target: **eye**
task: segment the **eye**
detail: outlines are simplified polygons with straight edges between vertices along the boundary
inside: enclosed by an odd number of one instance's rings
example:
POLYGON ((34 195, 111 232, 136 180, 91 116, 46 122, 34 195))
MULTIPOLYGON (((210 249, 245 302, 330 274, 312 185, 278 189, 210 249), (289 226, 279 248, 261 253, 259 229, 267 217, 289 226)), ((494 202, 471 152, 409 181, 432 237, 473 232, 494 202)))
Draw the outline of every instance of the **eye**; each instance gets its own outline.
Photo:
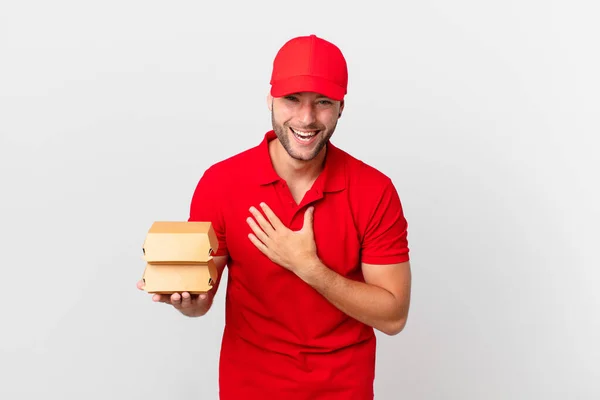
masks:
POLYGON ((287 95, 289 96, 285 96, 284 98, 289 101, 294 101, 294 102, 298 101, 297 97, 296 97, 292 95, 287 95))
POLYGON ((323 100, 319 100, 319 104, 322 105, 332 105, 333 103, 333 102, 329 100, 325 100, 325 99, 323 100))

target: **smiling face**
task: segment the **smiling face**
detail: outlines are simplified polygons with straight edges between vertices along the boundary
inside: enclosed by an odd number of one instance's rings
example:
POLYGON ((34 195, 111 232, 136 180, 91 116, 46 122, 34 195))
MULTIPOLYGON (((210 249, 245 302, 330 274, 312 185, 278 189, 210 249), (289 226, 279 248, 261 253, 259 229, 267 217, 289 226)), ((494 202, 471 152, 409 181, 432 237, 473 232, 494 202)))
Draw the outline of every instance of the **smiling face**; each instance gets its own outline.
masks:
POLYGON ((301 161, 309 161, 317 157, 335 131, 336 125, 344 106, 344 102, 333 100, 316 93, 308 92, 302 92, 278 98, 268 97, 269 107, 271 111, 273 129, 283 147, 291 158, 301 161))

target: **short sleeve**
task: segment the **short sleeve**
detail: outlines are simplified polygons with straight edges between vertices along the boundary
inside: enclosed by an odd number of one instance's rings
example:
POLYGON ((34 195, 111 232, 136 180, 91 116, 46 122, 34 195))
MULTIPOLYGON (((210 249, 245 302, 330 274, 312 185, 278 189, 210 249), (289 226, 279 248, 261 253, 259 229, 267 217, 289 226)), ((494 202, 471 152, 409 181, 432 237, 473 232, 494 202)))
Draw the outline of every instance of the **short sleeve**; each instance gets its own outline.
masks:
POLYGON ((400 199, 396 189, 391 180, 388 179, 377 201, 367 224, 364 234, 361 252, 362 262, 370 264, 394 264, 409 261, 409 250, 407 236, 407 230, 408 226, 400 199))
POLYGON ((218 249, 213 256, 223 256, 228 254, 226 240, 225 221, 223 211, 224 202, 222 200, 224 196, 223 190, 219 184, 218 178, 213 170, 210 167, 201 177, 196 187, 192 197, 188 221, 206 221, 211 222, 218 240, 218 249))

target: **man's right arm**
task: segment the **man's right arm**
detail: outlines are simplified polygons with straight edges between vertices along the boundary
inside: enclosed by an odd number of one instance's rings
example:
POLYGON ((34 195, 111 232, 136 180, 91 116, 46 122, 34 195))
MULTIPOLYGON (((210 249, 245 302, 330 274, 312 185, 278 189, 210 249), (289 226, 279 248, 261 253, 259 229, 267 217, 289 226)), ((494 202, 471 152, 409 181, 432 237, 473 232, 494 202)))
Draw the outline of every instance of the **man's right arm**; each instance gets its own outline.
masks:
MULTIPOLYGON (((153 295, 153 301, 171 304, 183 314, 187 316, 194 317, 205 315, 211 307, 216 294, 229 257, 225 237, 225 221, 223 210, 226 195, 227 182, 224 182, 222 176, 214 167, 207 169, 199 181, 193 194, 190 206, 190 212, 188 221, 211 221, 218 240, 218 248, 213 257, 216 266, 218 277, 212 289, 205 293, 198 295, 191 295, 187 292, 168 295, 153 295)), ((137 283, 138 289, 143 289, 143 282, 137 283)))
POLYGON ((206 293, 206 299, 204 300, 204 304, 200 304, 200 308, 196 311, 201 314, 196 316, 205 315, 209 310, 212 305, 214 298, 216 295, 221 282, 221 279, 228 261, 228 256, 226 255, 224 256, 217 256, 212 259, 215 263, 217 271, 217 278, 211 290, 206 293))
POLYGON ((213 258, 217 271, 217 279, 211 290, 208 291, 205 298, 201 295, 197 297, 195 303, 193 297, 185 293, 182 294, 182 298, 180 304, 175 303, 171 300, 172 305, 186 316, 195 317, 203 316, 209 311, 212 306, 215 295, 216 296, 226 264, 227 264, 228 256, 217 256, 213 258))
MULTIPOLYGON (((224 270, 228 259, 227 255, 213 257, 217 271, 217 279, 212 289, 205 293, 197 295, 191 295, 187 292, 179 293, 174 293, 170 295, 162 294, 154 294, 151 299, 155 302, 160 302, 170 304, 184 315, 191 317, 199 317, 205 315, 210 309, 219 287, 224 270)), ((143 290, 143 282, 141 279, 137 285, 138 289, 143 290)))

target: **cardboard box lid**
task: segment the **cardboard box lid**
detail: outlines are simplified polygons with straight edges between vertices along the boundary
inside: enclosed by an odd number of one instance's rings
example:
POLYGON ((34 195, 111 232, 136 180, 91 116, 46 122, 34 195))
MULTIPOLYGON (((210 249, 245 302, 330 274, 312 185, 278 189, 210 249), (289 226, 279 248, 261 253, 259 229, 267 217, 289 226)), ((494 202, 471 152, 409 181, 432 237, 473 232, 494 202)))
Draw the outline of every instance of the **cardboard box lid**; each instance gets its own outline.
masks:
POLYGON ((143 247, 144 259, 149 263, 206 263, 218 249, 218 241, 211 222, 184 221, 156 221, 152 225, 147 234, 143 247))

